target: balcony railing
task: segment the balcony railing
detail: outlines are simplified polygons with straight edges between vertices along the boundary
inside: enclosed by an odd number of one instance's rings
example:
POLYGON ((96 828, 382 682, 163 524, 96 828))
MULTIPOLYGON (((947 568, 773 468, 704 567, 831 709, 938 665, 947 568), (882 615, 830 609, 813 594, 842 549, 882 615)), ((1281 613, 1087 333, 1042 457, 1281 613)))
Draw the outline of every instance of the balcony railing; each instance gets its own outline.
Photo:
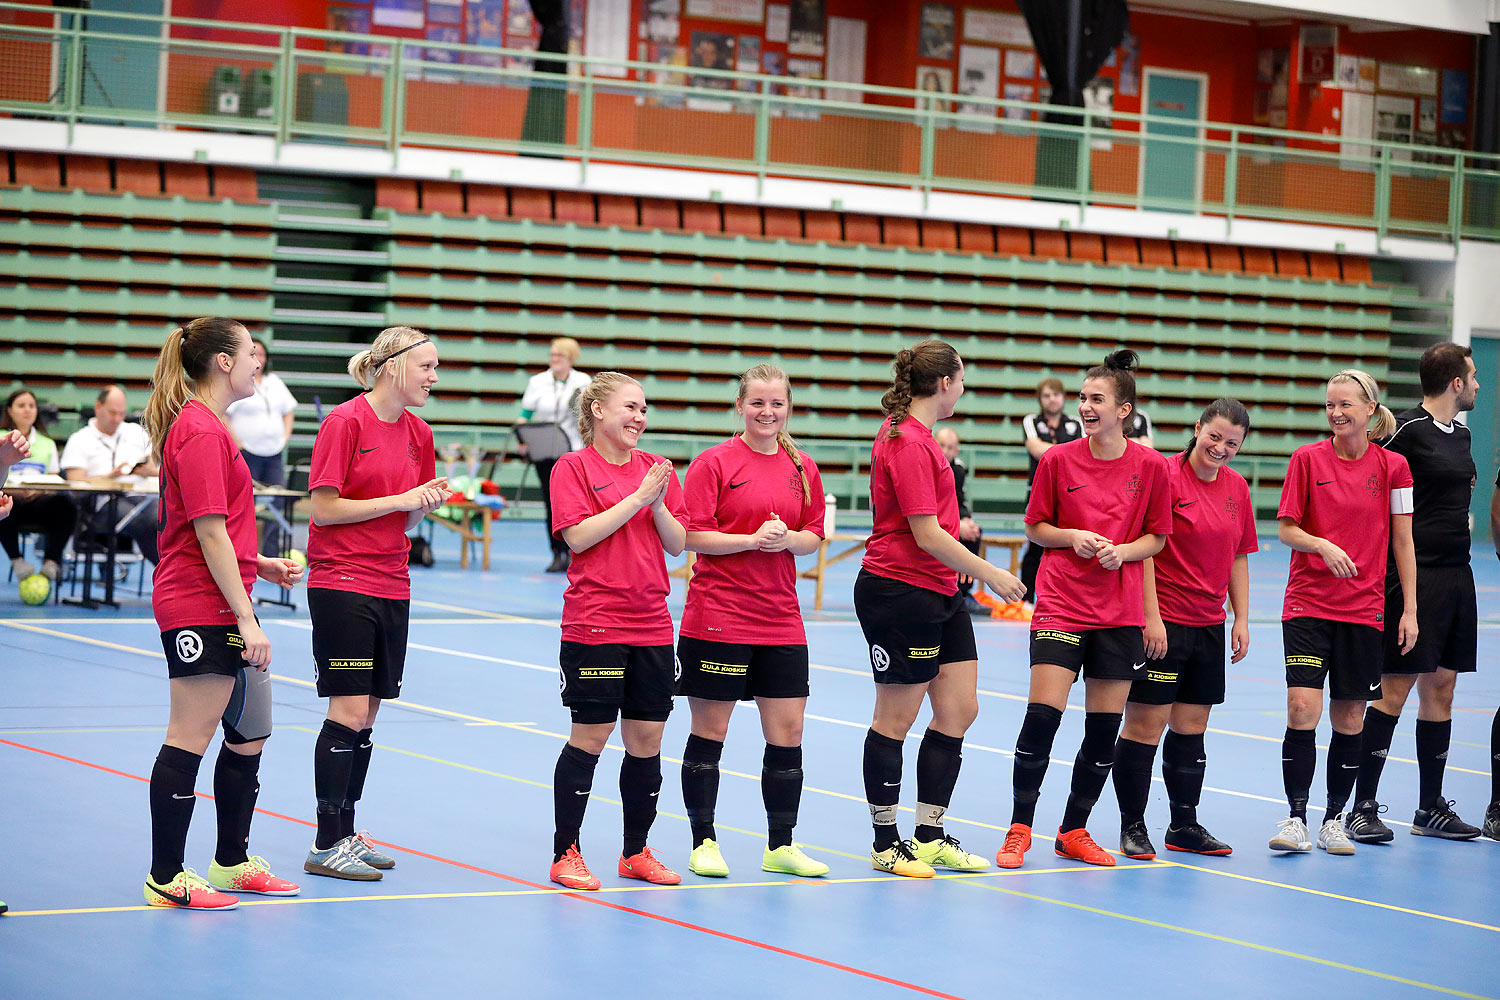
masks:
POLYGON ((567 75, 535 71, 531 52, 297 28, 58 9, 0 2, 0 14, 21 23, 0 24, 0 114, 66 123, 69 143, 76 125, 94 123, 255 134, 269 137, 275 150, 296 141, 385 149, 398 170, 403 149, 419 146, 566 157, 586 171, 595 162, 653 165, 902 187, 922 193, 953 192, 1042 198, 1075 205, 1154 209, 1238 219, 1267 219, 1374 229, 1379 236, 1500 240, 1500 157, 1449 149, 1118 112, 1101 115, 1078 109, 1074 125, 1041 121, 1046 105, 865 85, 566 55, 567 75))

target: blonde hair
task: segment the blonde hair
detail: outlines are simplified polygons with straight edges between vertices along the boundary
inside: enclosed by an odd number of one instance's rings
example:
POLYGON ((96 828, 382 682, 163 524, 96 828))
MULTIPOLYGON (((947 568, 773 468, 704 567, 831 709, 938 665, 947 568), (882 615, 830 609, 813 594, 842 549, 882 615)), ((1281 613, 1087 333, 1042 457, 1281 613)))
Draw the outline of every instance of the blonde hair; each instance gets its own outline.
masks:
POLYGON ((594 437, 594 416, 592 412, 592 404, 597 401, 602 404, 618 389, 628 384, 641 386, 637 380, 620 372, 608 371, 594 375, 592 381, 578 394, 576 403, 580 435, 585 445, 592 445, 594 437))
POLYGON ((566 355, 571 363, 576 363, 581 355, 581 349, 579 343, 572 337, 560 337, 552 340, 549 346, 549 351, 555 351, 566 355))
MULTIPOLYGON (((750 383, 754 381, 764 381, 770 383, 780 382, 785 388, 787 401, 789 408, 791 403, 791 390, 789 380, 785 372, 777 366, 767 363, 755 366, 743 372, 739 377, 739 385, 736 401, 737 408, 742 405, 747 395, 750 383)), ((804 506, 812 501, 811 485, 798 448, 794 440, 783 428, 777 432, 777 443, 789 457, 798 471, 801 481, 804 506)))
POLYGON ((1379 401, 1379 388, 1374 378, 1366 372, 1356 369, 1343 369, 1328 380, 1327 386, 1331 388, 1335 383, 1353 383, 1359 387, 1365 401, 1376 404, 1375 411, 1366 430, 1367 440, 1378 440, 1388 437, 1396 431, 1397 423, 1391 411, 1379 401))
POLYGON ((153 456, 160 461, 166 438, 175 420, 198 386, 211 372, 214 358, 221 354, 235 355, 239 349, 239 333, 245 330, 239 322, 223 317, 207 317, 194 320, 170 332, 161 350, 151 381, 153 390, 143 411, 143 422, 151 440, 153 456))
POLYGON ((361 387, 367 391, 373 389, 383 370, 390 374, 397 388, 405 385, 406 364, 391 364, 397 354, 431 339, 424 333, 408 326, 394 326, 381 331, 370 348, 357 353, 348 361, 347 371, 361 387))

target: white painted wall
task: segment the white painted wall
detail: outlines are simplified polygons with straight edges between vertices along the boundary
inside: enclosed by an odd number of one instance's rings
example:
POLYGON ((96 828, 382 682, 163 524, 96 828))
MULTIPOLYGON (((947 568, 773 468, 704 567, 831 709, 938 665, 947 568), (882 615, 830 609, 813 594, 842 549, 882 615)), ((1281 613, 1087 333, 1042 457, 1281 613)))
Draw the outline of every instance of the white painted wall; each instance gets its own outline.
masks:
POLYGON ((1460 344, 1470 344, 1474 329, 1489 329, 1500 326, 1500 244, 1464 241, 1460 245, 1454 264, 1453 301, 1453 339, 1460 344))

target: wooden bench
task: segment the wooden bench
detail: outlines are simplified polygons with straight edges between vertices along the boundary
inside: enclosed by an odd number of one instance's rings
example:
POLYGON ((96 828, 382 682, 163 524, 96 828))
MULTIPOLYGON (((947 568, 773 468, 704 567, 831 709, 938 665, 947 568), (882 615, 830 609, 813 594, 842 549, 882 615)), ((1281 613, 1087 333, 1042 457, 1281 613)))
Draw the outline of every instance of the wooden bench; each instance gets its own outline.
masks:
POLYGON ((456 520, 429 514, 427 520, 456 532, 461 537, 461 568, 468 568, 470 543, 478 542, 481 546, 482 558, 481 567, 487 572, 490 568, 491 538, 491 508, 471 501, 451 502, 438 509, 445 511, 456 511, 462 515, 456 520), (480 513, 480 530, 476 533, 471 526, 471 514, 480 513))
MULTIPOLYGON (((798 573, 799 578, 816 580, 814 610, 821 610, 827 567, 864 551, 869 533, 836 532, 824 538, 817 551, 817 563, 798 573)), ((1010 553, 1010 572, 1019 576, 1021 550, 1028 542, 1024 536, 1000 535, 981 537, 979 555, 984 558, 990 546, 1009 548, 1010 553)), ((688 551, 684 564, 670 571, 668 575, 690 581, 696 554, 688 551)))

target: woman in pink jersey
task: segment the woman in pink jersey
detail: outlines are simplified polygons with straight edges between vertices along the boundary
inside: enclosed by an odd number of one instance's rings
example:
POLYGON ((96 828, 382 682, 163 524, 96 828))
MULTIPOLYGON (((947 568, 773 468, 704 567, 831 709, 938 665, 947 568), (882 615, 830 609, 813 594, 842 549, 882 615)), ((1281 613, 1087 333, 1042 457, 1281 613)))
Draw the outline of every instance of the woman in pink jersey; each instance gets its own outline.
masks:
POLYGON ((1121 349, 1085 373, 1078 410, 1085 437, 1049 449, 1040 460, 1025 517, 1028 538, 1045 549, 1038 577, 1030 646, 1031 672, 1029 702, 1015 751, 1012 823, 996 859, 1000 868, 1020 868, 1030 844, 1036 802, 1071 686, 1082 676, 1086 685, 1084 737, 1075 762, 1071 790, 1054 850, 1059 856, 1110 867, 1115 859, 1094 842, 1084 825, 1109 775, 1122 714, 1133 682, 1145 669, 1144 561, 1160 551, 1171 528, 1170 470, 1164 456, 1125 437, 1125 429, 1136 407, 1135 352, 1121 349))
POLYGON ((735 701, 756 699, 765 740, 761 788, 768 818, 768 845, 763 854, 763 871, 811 877, 825 875, 829 866, 808 857, 792 843, 803 779, 801 741, 809 678, 807 643, 796 590, 795 556, 816 551, 823 537, 825 509, 820 475, 814 461, 797 447, 785 428, 792 408, 789 382, 783 369, 764 363, 741 374, 735 408, 744 419, 744 431, 698 456, 687 471, 685 493, 689 517, 687 547, 701 555, 696 561, 682 619, 677 654, 680 671, 678 693, 688 696, 693 724, 683 757, 682 785, 693 845, 688 868, 699 876, 728 877, 713 825, 721 755, 735 701))
POLYGON ((1413 480, 1405 457, 1373 443, 1396 430, 1394 415, 1379 402, 1377 383, 1364 371, 1345 369, 1327 383, 1325 407, 1332 437, 1297 449, 1291 457, 1278 511, 1280 540, 1293 550, 1282 618, 1288 701, 1288 722, 1283 742, 1282 771, 1291 816, 1280 822, 1269 844, 1271 851, 1309 853, 1313 845, 1305 815, 1316 765, 1315 731, 1323 710, 1323 687, 1328 686, 1331 733, 1327 766, 1327 808, 1315 843, 1332 856, 1356 853, 1343 823, 1343 812, 1357 779, 1365 703, 1380 698, 1384 654, 1385 570, 1388 548, 1393 555, 1404 601, 1396 636, 1402 656, 1411 650, 1418 638, 1415 552, 1412 532, 1413 480))
POLYGON ((161 352, 144 418, 160 468, 159 559, 153 579, 153 608, 168 666, 170 699, 169 727, 151 774, 152 865, 143 890, 148 905, 193 909, 232 909, 239 902, 230 892, 294 896, 300 887, 271 873, 264 859, 246 854, 256 799, 261 749, 271 732, 270 645, 253 612, 250 594, 256 576, 289 588, 302 574, 292 561, 259 556, 250 472, 228 429, 225 412, 230 403, 252 395, 257 370, 250 337, 244 326, 227 318, 201 318, 171 332, 161 352), (224 733, 213 777, 219 839, 206 881, 183 864, 186 837, 193 812, 197 771, 217 727, 224 733))
POLYGON ((964 871, 988 868, 988 861, 965 851, 941 827, 960 770, 963 737, 977 716, 977 655, 972 622, 958 586, 958 573, 980 580, 1006 602, 1020 600, 1026 590, 1018 578, 971 553, 958 539, 959 514, 952 468, 931 433, 937 421, 951 416, 964 388, 964 364, 953 347, 932 339, 896 354, 892 386, 881 400, 887 416, 872 446, 870 484, 873 525, 854 590, 855 609, 869 648, 876 689, 874 717, 864 745, 864 782, 874 830, 872 867, 906 877, 933 877, 935 866, 964 871), (899 838, 897 823, 904 740, 926 698, 933 715, 917 758, 917 827, 910 843, 899 838))
POLYGON ((595 890, 602 885, 583 861, 578 840, 596 765, 618 720, 625 749, 619 777, 624 823, 624 846, 616 869, 619 876, 665 885, 679 884, 681 878, 658 860, 646 844, 661 784, 660 742, 673 702, 674 667, 672 621, 666 605, 669 584, 664 554, 679 555, 685 548, 687 515, 680 484, 669 462, 637 448, 647 422, 647 403, 640 383, 616 371, 598 374, 578 397, 579 429, 585 448, 560 457, 551 474, 553 531, 567 543, 572 555, 564 601, 560 655, 561 698, 572 718, 570 736, 559 757, 554 774, 555 832, 551 880, 570 889, 595 890))
POLYGON ((1231 847, 1211 835, 1196 819, 1206 760, 1204 738, 1211 707, 1225 700, 1225 595, 1235 615, 1229 642, 1235 664, 1248 653, 1248 555, 1258 547, 1249 490, 1244 478, 1228 466, 1249 432, 1249 414, 1239 401, 1221 397, 1202 411, 1186 450, 1169 461, 1173 505, 1171 534, 1161 552, 1145 562, 1144 586, 1146 668, 1133 680, 1120 738, 1116 744, 1113 779, 1121 814, 1121 854, 1144 861, 1156 857, 1144 819, 1157 745, 1162 743, 1162 769, 1173 817, 1164 838, 1169 850, 1219 856, 1231 854, 1231 847))
POLYGON ((364 832, 355 832, 355 805, 361 797, 372 755, 372 729, 381 700, 399 698, 404 671, 410 598, 407 533, 447 500, 446 479, 436 478, 432 430, 408 408, 424 406, 438 378, 438 349, 428 336, 407 326, 384 329, 370 348, 352 356, 347 371, 365 391, 333 409, 323 421, 314 444, 309 481, 313 512, 309 529, 309 608, 318 695, 328 699, 327 717, 313 748, 317 831, 303 869, 311 874, 371 882, 396 865, 364 832))

